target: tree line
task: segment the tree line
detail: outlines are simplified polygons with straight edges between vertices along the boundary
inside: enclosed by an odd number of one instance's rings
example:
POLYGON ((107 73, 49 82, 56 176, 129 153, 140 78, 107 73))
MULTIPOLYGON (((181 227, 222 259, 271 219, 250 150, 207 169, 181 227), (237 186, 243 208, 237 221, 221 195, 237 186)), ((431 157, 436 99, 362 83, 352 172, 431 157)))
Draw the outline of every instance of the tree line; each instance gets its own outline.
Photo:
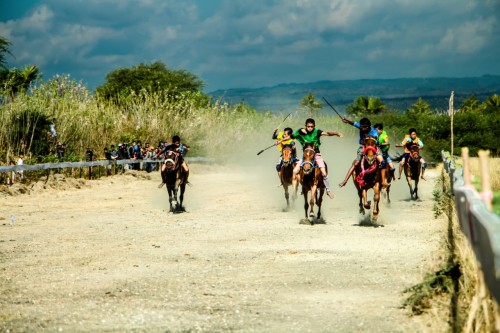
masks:
MULTIPOLYGON (((0 105, 2 109, 0 133, 0 160, 7 161, 6 155, 15 153, 23 146, 28 146, 33 153, 39 155, 50 154, 51 141, 46 138, 51 125, 60 130, 60 138, 76 150, 82 150, 89 144, 99 144, 105 137, 108 142, 130 140, 137 136, 154 142, 163 132, 176 130, 187 135, 187 139, 196 142, 204 141, 202 134, 208 123, 215 127, 231 121, 228 117, 238 118, 237 126, 251 130, 255 125, 247 121, 242 121, 241 117, 265 119, 273 116, 271 112, 259 113, 250 106, 243 103, 231 106, 219 100, 215 101, 201 91, 205 83, 195 75, 187 71, 170 69, 160 61, 149 64, 142 63, 129 68, 117 68, 106 75, 105 82, 92 93, 82 84, 63 75, 57 75, 45 82, 36 65, 28 65, 20 69, 7 67, 7 56, 14 56, 9 52, 10 42, 0 35, 0 105), (118 128, 116 117, 123 120, 123 128, 118 128), (199 124, 191 125, 188 120, 192 122, 195 117, 199 124), (106 134, 86 134, 93 131, 99 131, 106 134), (157 124, 174 120, 171 124, 157 124), (187 129, 181 128, 182 124, 186 124, 187 129), (149 130, 156 134, 147 134, 149 130), (143 124, 148 121, 149 127, 143 124)), ((449 150, 451 137, 450 116, 445 110, 434 109, 421 97, 409 108, 403 111, 388 108, 382 100, 373 96, 359 96, 345 109, 348 117, 369 117, 372 123, 382 122, 390 134, 394 143, 412 127, 417 128, 419 135, 426 144, 426 155, 437 161, 441 150, 449 150)), ((455 156, 460 154, 460 147, 468 146, 473 155, 480 149, 489 149, 495 157, 500 154, 500 98, 497 93, 483 100, 478 100, 473 94, 461 102, 454 115, 455 156)), ((313 115, 320 115, 325 105, 311 92, 298 102, 298 107, 306 110, 313 115)))

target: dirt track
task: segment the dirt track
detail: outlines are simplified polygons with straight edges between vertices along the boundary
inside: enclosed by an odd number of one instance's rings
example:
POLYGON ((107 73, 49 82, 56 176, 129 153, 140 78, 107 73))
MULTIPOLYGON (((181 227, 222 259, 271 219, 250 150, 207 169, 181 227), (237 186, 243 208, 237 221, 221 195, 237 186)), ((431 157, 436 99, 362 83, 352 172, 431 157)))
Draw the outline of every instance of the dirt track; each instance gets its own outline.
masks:
MULTIPOLYGON (((52 189, 49 181, 44 190, 39 183, 32 195, 0 196, 0 332, 65 331, 112 332, 135 331, 160 332, 423 332, 442 331, 444 318, 437 320, 433 316, 409 317, 407 310, 400 308, 405 296, 402 290, 421 281, 423 274, 431 268, 433 259, 445 234, 446 222, 433 218, 431 194, 437 171, 429 173, 429 181, 421 183, 421 201, 410 201, 406 184, 400 181, 393 184, 392 205, 381 204, 380 222, 385 224, 384 228, 361 227, 357 209, 357 199, 351 183, 344 189, 335 188, 336 199, 325 199, 324 212, 326 224, 311 226, 298 224, 303 214, 301 197, 294 212, 283 213, 284 198, 273 170, 274 155, 251 169, 193 165, 185 202, 187 213, 167 214, 166 190, 156 188, 160 180, 159 174, 127 174, 90 182, 66 180, 67 187, 61 180, 52 189)), ((331 170, 332 184, 339 184, 344 172, 331 170)))

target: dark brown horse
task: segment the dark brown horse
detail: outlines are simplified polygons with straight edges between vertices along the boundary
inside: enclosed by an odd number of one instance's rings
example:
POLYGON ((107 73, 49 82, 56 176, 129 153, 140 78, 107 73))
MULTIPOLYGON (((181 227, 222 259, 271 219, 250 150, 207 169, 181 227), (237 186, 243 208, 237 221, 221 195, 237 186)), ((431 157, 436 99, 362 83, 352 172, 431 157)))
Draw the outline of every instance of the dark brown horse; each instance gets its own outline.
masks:
POLYGON ((409 143, 407 146, 408 150, 410 151, 408 159, 405 162, 404 166, 403 166, 408 185, 410 190, 411 198, 417 200, 418 198, 418 186, 421 169, 419 147, 417 144, 413 144, 409 143))
POLYGON ((378 217, 381 186, 381 170, 376 157, 377 149, 377 142, 375 138, 366 136, 362 159, 355 169, 353 175, 354 184, 358 192, 359 200, 359 213, 365 215, 365 209, 371 210, 371 202, 367 198, 367 191, 372 188, 374 193, 373 200, 373 208, 371 218, 371 223, 376 225, 378 217))
POLYGON ((321 207, 325 190, 325 187, 322 174, 320 168, 316 167, 315 162, 315 150, 314 144, 307 144, 304 146, 302 166, 298 175, 302 188, 302 193, 304 197, 305 220, 301 220, 301 224, 307 221, 311 223, 322 223, 323 221, 321 217, 321 207), (316 216, 314 212, 314 207, 315 203, 319 207, 316 216), (307 198, 310 191, 310 199, 307 198))
POLYGON ((188 173, 182 168, 180 154, 173 151, 167 151, 165 158, 165 168, 161 171, 162 183, 159 187, 165 184, 169 195, 170 212, 177 213, 185 211, 183 204, 184 193, 188 179, 188 173))
POLYGON ((387 186, 385 189, 381 189, 381 193, 387 198, 387 203, 390 204, 391 202, 390 197, 390 193, 391 185, 393 178, 394 174, 394 170, 391 171, 391 169, 389 164, 386 159, 385 162, 385 169, 384 167, 386 174, 386 181, 388 185, 387 186))
POLYGON ((298 186, 298 181, 296 184, 294 189, 292 180, 293 178, 293 170, 297 162, 294 161, 292 147, 287 145, 282 148, 282 164, 279 172, 279 176, 282 185, 284 189, 286 202, 287 204, 286 211, 290 210, 290 203, 289 186, 292 186, 293 195, 292 196, 292 206, 297 196, 298 186))

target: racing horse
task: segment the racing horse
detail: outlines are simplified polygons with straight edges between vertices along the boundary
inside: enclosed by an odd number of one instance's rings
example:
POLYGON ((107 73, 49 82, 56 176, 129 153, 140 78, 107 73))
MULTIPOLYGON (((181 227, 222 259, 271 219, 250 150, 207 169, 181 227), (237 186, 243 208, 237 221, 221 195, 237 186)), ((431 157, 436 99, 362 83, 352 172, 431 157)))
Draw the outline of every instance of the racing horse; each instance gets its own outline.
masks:
POLYGON ((183 201, 185 189, 188 182, 188 173, 182 168, 181 163, 180 153, 173 151, 167 151, 165 157, 165 168, 161 171, 162 183, 158 186, 160 187, 165 184, 168 192, 169 198, 170 212, 175 213, 184 212, 183 201))
POLYGON ((293 157, 292 148, 290 145, 285 145, 282 150, 282 164, 279 173, 279 177, 285 193, 285 197, 287 205, 285 211, 290 211, 290 201, 289 186, 292 186, 293 195, 292 196, 292 206, 297 196, 298 186, 298 181, 294 189, 293 186, 293 181, 292 183, 293 175, 293 170, 297 162, 295 162, 293 157))
POLYGON ((407 148, 409 151, 409 156, 405 163, 403 167, 404 171, 410 191, 411 199, 418 200, 418 186, 421 169, 419 146, 416 144, 408 143, 407 148))
POLYGON ((353 175, 353 181, 358 193, 359 201, 359 213, 365 215, 365 209, 370 210, 372 202, 367 199, 367 191, 372 188, 374 193, 373 200, 373 207, 370 220, 373 225, 377 225, 377 221, 379 212, 379 206, 381 187, 382 187, 381 172, 376 156, 377 150, 377 139, 369 136, 365 138, 363 152, 361 161, 355 168, 353 175))
MULTIPOLYGON (((301 220, 301 223, 309 222, 311 224, 324 222, 321 216, 321 207, 324 193, 326 188, 324 184, 323 177, 320 168, 316 167, 315 162, 315 148, 313 143, 306 143, 304 147, 302 164, 298 175, 302 188, 302 193, 304 197, 304 201, 305 219, 301 220), (315 203, 319 207, 316 216, 314 212, 314 207, 315 203), (308 201, 308 195, 310 191, 310 198, 308 201)), ((325 166, 327 168, 326 163, 325 166)))

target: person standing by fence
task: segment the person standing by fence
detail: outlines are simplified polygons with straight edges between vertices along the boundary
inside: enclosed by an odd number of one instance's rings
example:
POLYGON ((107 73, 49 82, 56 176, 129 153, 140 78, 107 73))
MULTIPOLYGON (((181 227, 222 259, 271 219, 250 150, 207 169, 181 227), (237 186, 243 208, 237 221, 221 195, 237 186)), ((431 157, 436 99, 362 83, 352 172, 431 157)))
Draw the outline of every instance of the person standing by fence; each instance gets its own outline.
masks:
MULTIPOLYGON (((17 165, 20 166, 24 165, 24 154, 22 153, 20 153, 17 161, 17 165)), ((19 170, 17 173, 18 176, 20 180, 23 180, 24 177, 23 170, 19 170)))

